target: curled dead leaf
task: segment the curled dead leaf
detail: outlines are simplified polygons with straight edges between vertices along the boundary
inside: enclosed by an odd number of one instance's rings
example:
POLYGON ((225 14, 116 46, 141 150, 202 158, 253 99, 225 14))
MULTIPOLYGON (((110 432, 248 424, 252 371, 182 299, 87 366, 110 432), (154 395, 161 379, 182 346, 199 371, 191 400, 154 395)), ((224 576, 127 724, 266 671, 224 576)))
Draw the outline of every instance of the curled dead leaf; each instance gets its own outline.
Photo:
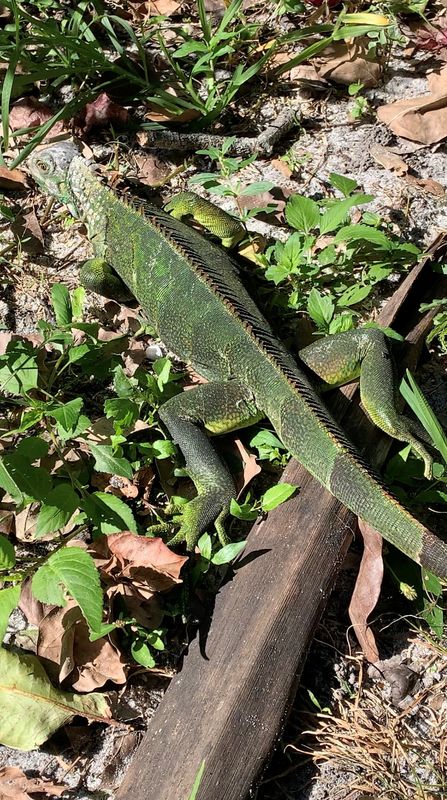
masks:
MULTIPOLYGON (((33 97, 26 97, 16 102, 11 109, 9 115, 9 122, 10 128, 14 131, 24 128, 28 128, 37 127, 49 121, 55 112, 48 106, 33 97)), ((53 137, 58 135, 64 130, 65 124, 63 121, 57 121, 47 136, 53 137)))
POLYGON ((382 552, 383 540, 379 533, 370 525, 359 519, 358 526, 364 542, 364 550, 356 582, 349 607, 349 615, 356 636, 366 659, 372 663, 379 661, 379 654, 374 635, 367 621, 369 616, 376 606, 380 593, 384 571, 382 552))
POLYGON ((429 145, 441 141, 447 137, 447 66, 438 72, 434 72, 428 75, 428 86, 431 92, 425 95, 406 99, 401 99, 389 104, 384 105, 378 108, 377 113, 378 118, 387 125, 397 135, 407 139, 429 145))
POLYGON ((25 188, 27 176, 21 170, 15 169, 9 169, 5 166, 0 166, 0 188, 7 190, 21 190, 25 188))

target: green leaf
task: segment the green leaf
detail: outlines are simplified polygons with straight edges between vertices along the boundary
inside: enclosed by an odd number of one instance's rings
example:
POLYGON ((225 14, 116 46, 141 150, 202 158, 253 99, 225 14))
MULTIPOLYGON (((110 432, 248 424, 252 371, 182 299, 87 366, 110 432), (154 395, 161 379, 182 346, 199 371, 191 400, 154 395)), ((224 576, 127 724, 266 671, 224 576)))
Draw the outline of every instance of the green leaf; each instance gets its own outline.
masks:
POLYGON ((95 460, 95 469, 96 471, 125 477, 131 479, 133 475, 133 471, 130 463, 126 458, 114 456, 113 447, 106 445, 98 445, 88 440, 87 443, 95 460))
POLYGON ((23 395, 32 389, 37 388, 38 384, 38 367, 36 357, 36 350, 31 343, 19 340, 10 342, 7 347, 6 353, 0 357, 0 392, 5 392, 15 395, 23 395))
POLYGON ((349 211, 352 207, 364 204, 372 201, 375 197, 371 195, 358 194, 335 202, 323 215, 320 222, 320 234, 326 234, 335 230, 343 223, 349 211))
POLYGON ((386 249, 390 249, 391 243, 384 233, 366 225, 357 224, 355 225, 349 225, 342 228, 337 232, 334 239, 335 243, 350 241, 355 241, 359 240, 366 241, 386 249))
POLYGON ((137 638, 132 642, 131 647, 131 651, 132 655, 136 662, 147 668, 152 668, 156 666, 156 662, 147 643, 141 638, 137 638))
POLYGON ((77 714, 93 721, 108 721, 110 717, 109 707, 104 695, 93 693, 86 695, 77 695, 54 688, 38 659, 32 655, 19 655, 0 647, 0 741, 3 745, 25 751, 36 749, 52 735, 57 729, 66 724, 77 714))
POLYGON ((82 501, 81 506, 85 512, 94 524, 97 532, 105 535, 128 530, 137 533, 137 526, 131 510, 121 499, 111 494, 102 492, 96 492, 85 497, 82 501))
POLYGON ((106 400, 104 404, 104 408, 106 417, 114 419, 116 423, 124 428, 128 428, 138 419, 139 411, 138 405, 133 401, 125 397, 119 397, 106 400))
POLYGON ((86 292, 84 286, 78 286, 71 294, 71 299, 72 313, 73 319, 78 321, 82 320, 85 301, 86 292))
POLYGON ((212 553, 212 541, 210 536, 208 533, 204 533, 199 539, 197 544, 201 555, 205 560, 210 561, 212 553))
POLYGON ((420 389, 412 375, 407 368, 405 377, 400 384, 400 392, 431 438, 434 445, 437 449, 447 464, 447 437, 435 414, 431 408, 426 398, 420 389))
POLYGON ((76 546, 69 546, 56 551, 47 560, 36 572, 33 577, 31 586, 34 597, 44 603, 65 605, 65 598, 61 587, 67 591, 79 606, 86 621, 93 632, 101 629, 103 610, 103 595, 100 585, 99 574, 92 557, 84 550, 76 546))
POLYGON ((12 568, 15 564, 15 552, 14 547, 12 543, 7 537, 0 533, 0 570, 4 570, 12 568))
POLYGON ((261 507, 264 512, 267 512, 272 510, 284 502, 297 492, 298 487, 287 483, 281 483, 271 487, 266 491, 261 499, 261 507))
POLYGON ((243 541, 235 542, 224 546, 213 555, 211 561, 215 565, 221 565, 226 564, 230 562, 234 559, 242 552, 246 545, 246 540, 243 541))
POLYGON ((329 176, 329 180, 332 186, 342 192, 342 194, 346 197, 358 188, 358 184, 355 180, 348 177, 332 172, 329 176))
POLYGON ((38 538, 48 533, 62 529, 68 522, 79 505, 80 499, 69 483, 61 483, 56 486, 47 496, 39 511, 36 527, 36 537, 38 538))
POLYGON ((80 412, 84 402, 82 398, 78 397, 66 403, 50 408, 49 415, 54 418, 64 433, 70 434, 69 439, 76 427, 79 418, 80 412))
POLYGON ((326 328, 330 322, 333 316, 335 308, 333 301, 328 295, 322 295, 317 289, 312 288, 308 297, 307 309, 310 316, 319 328, 326 328))
POLYGON ((241 192, 238 193, 239 196, 254 196, 268 191, 274 187, 275 183, 268 181, 262 181, 260 182, 256 182, 244 187, 241 192))
MULTIPOLYGON (((6 632, 10 615, 14 609, 18 606, 21 590, 20 584, 16 585, 16 586, 0 589, 0 647, 6 632)), ((1 713, 1 700, 0 702, 0 715, 1 713)))
POLYGON ((236 518, 248 521, 255 521, 258 515, 257 511, 253 508, 253 504, 248 502, 241 504, 238 503, 233 497, 230 502, 230 513, 236 518))
POLYGON ((23 503, 25 494, 29 499, 43 501, 52 487, 52 480, 47 470, 41 467, 32 466, 26 458, 15 453, 10 453, 0 458, 0 486, 11 495, 16 503, 23 503))
POLYGON ((319 226, 320 220, 320 209, 317 203, 309 198, 299 195, 292 195, 286 204, 285 213, 287 221, 290 225, 300 231, 307 233, 319 226))
POLYGON ((176 447, 174 443, 169 440, 155 440, 152 444, 153 451, 156 459, 161 460, 174 456, 176 453, 176 447))
POLYGON ((348 307, 357 304, 363 300, 372 292, 372 285, 365 286, 357 285, 353 285, 344 291, 337 299, 337 306, 348 307))
POLYGON ((205 760, 203 760, 196 775, 192 789, 191 793, 189 796, 188 800, 197 800, 198 794, 205 767, 205 760))
POLYGON ((44 440, 41 437, 36 436, 23 439, 19 442, 16 448, 15 453, 25 458, 31 462, 44 457, 47 455, 49 448, 49 443, 44 440))
POLYGON ((58 326, 65 326, 71 324, 73 317, 69 289, 63 284, 57 283, 52 286, 51 292, 52 304, 55 312, 56 322, 58 326))
POLYGON ((113 379, 114 390, 119 398, 127 398, 132 396, 134 392, 136 383, 135 379, 132 379, 125 375, 122 365, 118 365, 114 370, 114 381, 113 379))

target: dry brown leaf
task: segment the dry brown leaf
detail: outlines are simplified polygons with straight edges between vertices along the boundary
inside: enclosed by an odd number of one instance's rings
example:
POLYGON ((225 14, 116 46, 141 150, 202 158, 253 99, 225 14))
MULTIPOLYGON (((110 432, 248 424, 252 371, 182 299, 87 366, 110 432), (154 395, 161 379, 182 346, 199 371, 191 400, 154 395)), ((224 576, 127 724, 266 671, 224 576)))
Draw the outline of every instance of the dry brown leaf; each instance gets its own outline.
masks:
POLYGON ((51 610, 40 623, 37 650, 38 656, 45 660, 45 666, 50 675, 56 672, 59 682, 69 679, 69 684, 78 691, 83 692, 93 691, 109 681, 122 685, 126 681, 125 660, 108 636, 90 642, 88 627, 75 601, 69 601, 65 607, 51 610))
POLYGON ((0 166, 0 188, 7 190, 20 190, 25 188, 27 175, 18 169, 9 169, 5 166, 0 166))
POLYGON ((23 218, 24 224, 25 235, 31 235, 32 238, 36 240, 41 244, 43 249, 44 243, 42 230, 36 215, 34 209, 31 210, 23 214, 23 218))
POLYGON ((106 556, 111 557, 110 564, 105 564, 100 567, 102 571, 116 576, 120 578, 128 578, 135 582, 145 584, 148 591, 167 591, 174 585, 182 582, 180 576, 181 568, 188 559, 187 557, 178 555, 169 549, 160 538, 148 538, 129 532, 122 532, 99 538, 96 543, 101 543, 101 550, 97 551, 106 556))
POLYGON ((42 619, 49 613, 51 606, 42 603, 35 598, 31 590, 31 579, 26 579, 21 586, 21 591, 18 606, 30 624, 37 626, 41 623, 42 619))
POLYGON ((364 550, 356 582, 349 607, 349 614, 355 633, 366 659, 372 663, 379 661, 379 655, 374 635, 367 622, 369 616, 376 606, 380 593, 384 571, 382 553, 383 539, 375 529, 364 521, 359 519, 358 526, 364 542, 364 550))
POLYGON ((242 471, 233 476, 238 493, 242 492, 248 485, 255 476, 261 472, 261 467, 258 463, 255 454, 248 451, 239 439, 234 439, 234 445, 238 452, 242 461, 243 467, 242 471))
POLYGON ((392 131, 398 136, 428 145, 441 141, 447 137, 447 66, 437 73, 431 73, 428 77, 429 94, 408 99, 402 99, 378 108, 377 115, 380 120, 389 126, 392 131))
POLYGON ((352 42, 336 42, 325 49, 323 55, 313 60, 318 79, 324 79, 348 86, 353 83, 362 83, 364 87, 370 88, 378 85, 381 75, 382 67, 368 49, 366 44, 359 38, 352 42))
POLYGON ((137 173, 139 181, 144 184, 150 186, 156 186, 162 183, 172 171, 172 165, 160 158, 152 154, 149 154, 141 156, 136 155, 134 159, 137 165, 138 171, 137 173))
MULTIPOLYGON (((10 111, 9 118, 9 122, 10 128, 14 131, 25 128, 37 127, 49 121, 54 114, 54 110, 32 97, 27 97, 16 102, 10 111)), ((58 121, 53 126, 45 138, 49 139, 60 135, 65 128, 65 121, 58 121)))
POLYGON ((438 197, 444 197, 446 192, 445 188, 438 182, 430 178, 426 179, 417 177, 412 175, 406 175, 405 178, 406 182, 418 186, 421 190, 434 195, 438 197))
POLYGON ((67 786, 56 784, 41 778, 28 778, 20 768, 12 766, 0 767, 0 800, 32 800, 30 795, 36 793, 59 797, 68 790, 67 786))
POLYGON ((394 153, 389 149, 379 144, 373 144, 370 149, 370 153, 374 160, 386 169, 394 171, 398 176, 402 176, 408 173, 409 167, 403 159, 398 155, 394 153))
POLYGON ((143 364, 147 357, 146 354, 146 345, 142 340, 130 339, 129 346, 123 353, 124 361, 124 372, 129 377, 133 376, 138 368, 143 364))
POLYGON ((276 158, 270 161, 271 166, 283 175, 289 179, 293 173, 293 172, 283 159, 276 158))
POLYGON ((85 134, 93 128, 106 127, 112 123, 116 126, 124 125, 128 119, 128 110, 112 101, 106 92, 102 92, 94 101, 86 104, 85 108, 77 120, 77 123, 85 134))
POLYGON ((21 245, 25 252, 32 254, 41 253, 44 251, 44 244, 42 231, 34 210, 20 212, 15 218, 11 225, 11 229, 17 238, 21 239, 21 245))
MULTIPOLYGON (((156 122, 166 122, 170 121, 177 122, 189 122, 201 116, 200 111, 193 109, 187 109, 179 114, 173 113, 155 103, 150 103, 146 106, 145 119, 156 122)), ((167 93, 172 95, 174 98, 178 96, 174 88, 171 86, 166 89, 167 93)))
POLYGON ((125 497, 131 499, 138 497, 138 487, 130 480, 124 477, 115 475, 110 477, 109 483, 104 492, 113 494, 119 497, 125 497))

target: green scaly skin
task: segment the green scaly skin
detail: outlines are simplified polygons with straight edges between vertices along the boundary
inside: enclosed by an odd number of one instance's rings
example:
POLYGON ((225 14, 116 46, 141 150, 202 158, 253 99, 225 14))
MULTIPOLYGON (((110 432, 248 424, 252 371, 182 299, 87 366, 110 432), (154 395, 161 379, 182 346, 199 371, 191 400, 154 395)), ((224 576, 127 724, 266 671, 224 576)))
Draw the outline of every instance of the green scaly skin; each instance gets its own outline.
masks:
MULTIPOLYGON (((68 205, 71 212, 85 221, 98 264, 110 265, 140 304, 161 339, 168 347, 210 382, 166 401, 159 414, 185 457, 186 467, 197 488, 197 497, 186 505, 180 530, 171 543, 185 540, 191 550, 204 530, 214 523, 223 544, 227 541, 223 523, 235 492, 231 475, 216 453, 206 432, 216 434, 237 429, 267 416, 284 443, 298 461, 338 499, 407 555, 442 577, 447 577, 447 547, 396 501, 331 417, 307 376, 276 337, 238 278, 236 263, 222 249, 158 208, 147 206, 143 212, 121 201, 99 182, 71 143, 61 143, 31 156, 28 168, 40 187, 68 205)), ((395 410, 391 361, 385 337, 376 329, 360 329, 349 335, 345 333, 323 339, 302 350, 301 358, 326 385, 338 385, 359 376, 363 403, 374 421, 391 435, 409 443, 425 461, 425 473, 431 475, 431 459, 419 437, 418 428, 395 410)))

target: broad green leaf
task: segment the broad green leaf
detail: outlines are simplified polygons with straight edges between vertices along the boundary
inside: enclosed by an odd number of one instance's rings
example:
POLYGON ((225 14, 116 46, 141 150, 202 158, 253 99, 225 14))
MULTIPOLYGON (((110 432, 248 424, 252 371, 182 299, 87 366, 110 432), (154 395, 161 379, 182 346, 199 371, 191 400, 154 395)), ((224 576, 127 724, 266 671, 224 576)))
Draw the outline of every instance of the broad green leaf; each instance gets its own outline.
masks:
POLYGON ((281 483, 271 487, 266 491, 261 499, 261 507, 264 512, 270 511, 272 510, 288 499, 297 492, 298 487, 287 483, 281 483))
POLYGON ((125 397, 120 397, 116 398, 112 398, 105 401, 104 408, 106 417, 114 419, 116 423, 125 428, 129 427, 138 419, 139 411, 138 405, 130 399, 125 397))
POLYGON ((21 433, 33 427, 39 423, 43 417, 43 411, 40 409, 31 409, 23 412, 21 417, 20 424, 17 430, 21 433))
POLYGON ((333 316, 335 307, 333 301, 329 296, 321 294, 316 288, 312 288, 309 294, 307 308, 309 314, 319 328, 326 328, 333 316))
POLYGON ((226 564, 230 562, 238 556, 243 550, 248 542, 244 541, 235 542, 224 546, 213 555, 211 562, 215 565, 221 565, 226 564))
POLYGON ((261 429, 250 441, 250 446, 257 447, 264 445, 268 445, 275 448, 285 449, 284 445, 278 437, 272 431, 265 429, 261 429))
MULTIPOLYGON (((10 615, 12 612, 18 605, 21 589, 20 585, 16 585, 16 586, 0 589, 0 646, 5 635, 10 615)), ((1 700, 0 702, 0 717, 1 715, 1 700)))
POLYGON ((156 662, 147 643, 143 639, 138 638, 132 642, 131 647, 131 651, 132 655, 136 662, 147 668, 152 668, 156 666, 156 662))
POLYGON ((340 314, 331 320, 328 333, 332 335, 350 330, 354 327, 354 312, 349 312, 347 313, 340 314))
POLYGON ((66 403, 55 406, 52 407, 49 413, 56 421, 62 430, 63 432, 72 434, 76 427, 80 414, 80 412, 84 402, 82 398, 78 397, 66 403))
POLYGON ((290 273, 290 268, 288 264, 283 265, 270 265, 266 270, 265 275, 267 279, 271 281, 277 286, 283 281, 287 279, 290 273))
POLYGON ((152 444, 153 449, 154 453, 156 459, 160 460, 174 456, 176 453, 176 446, 172 441, 168 440, 161 440, 155 440, 152 444))
POLYGON ((38 538, 48 533, 62 529, 68 522, 79 505, 80 499, 68 482, 63 484, 58 484, 47 496, 39 511, 36 528, 36 537, 38 538))
POLYGON ((6 392, 15 395, 23 395, 32 389, 37 388, 38 384, 38 367, 36 357, 36 351, 31 343, 18 340, 9 343, 5 354, 0 357, 0 392, 6 392))
POLYGON ((254 196, 268 191, 274 187, 275 183, 268 181, 260 181, 247 186, 245 186, 239 194, 239 196, 254 196))
POLYGON ((25 751, 36 749, 52 735, 57 729, 66 724, 77 714, 91 721, 109 721, 111 715, 105 695, 94 693, 82 696, 54 688, 38 658, 32 655, 19 655, 0 647, 0 741, 3 745, 25 751))
POLYGON ((334 239, 335 243, 350 241, 366 241, 379 246, 382 248, 390 249, 391 243, 383 232, 366 225, 357 224, 355 225, 349 225, 342 228, 337 232, 334 239))
POLYGON ((57 283, 52 286, 51 292, 52 304, 54 309, 57 325, 62 326, 69 325, 72 321, 73 316, 72 313, 72 307, 70 298, 70 294, 67 287, 63 284, 57 283))
POLYGON ((337 299, 337 305, 343 307, 348 307, 357 304, 363 300, 372 292, 372 285, 363 286, 359 285, 353 285, 343 292, 337 299))
POLYGON ((338 201, 325 212, 321 218, 320 225, 320 234, 326 234, 335 230, 342 224, 351 208, 366 203, 370 202, 375 198, 371 195, 366 195, 358 194, 338 201))
POLYGON ((355 180, 348 177, 332 172, 329 176, 329 180, 332 186, 342 192, 346 197, 358 188, 358 184, 355 180))
POLYGON ((47 470, 41 467, 32 466, 28 459, 16 453, 10 453, 0 457, 0 486, 6 490, 13 498, 16 503, 20 503, 24 501, 24 496, 36 500, 43 501, 51 489, 52 485, 52 480, 47 470))
POLYGON ((15 451, 16 454, 22 456, 31 462, 44 457, 47 455, 49 448, 49 443, 40 437, 36 436, 30 436, 21 440, 18 444, 15 451))
POLYGON ((200 551, 201 557, 208 561, 211 559, 212 551, 212 541, 210 536, 208 533, 204 533, 198 541, 197 545, 200 551))
POLYGON ((299 231, 307 233, 319 226, 320 220, 320 209, 317 203, 309 198, 299 195, 292 195, 289 199, 286 206, 285 211, 287 222, 293 227, 299 231))
POLYGON ((0 533, 0 570, 4 570, 11 569, 15 564, 15 552, 13 544, 7 537, 0 533))
POLYGON ((95 471, 102 472, 121 476, 132 479, 133 471, 130 463, 126 458, 114 456, 113 449, 110 445, 98 445, 88 440, 87 443, 95 460, 95 471))
POLYGON ((93 523, 98 532, 102 534, 110 534, 128 530, 137 533, 137 526, 131 510, 121 499, 111 494, 103 492, 96 492, 85 497, 82 501, 81 506, 93 523))
POLYGON ((102 625, 103 597, 100 585, 99 574, 92 557, 84 550, 75 546, 71 546, 55 551, 35 573, 32 580, 32 591, 34 596, 43 603, 65 605, 65 599, 60 589, 61 585, 78 604, 91 630, 96 631, 100 630, 102 625), (61 595, 64 600, 61 604, 61 595))
POLYGON ((114 370, 114 381, 113 379, 114 390, 118 396, 118 398, 127 398, 132 396, 134 392, 136 383, 135 379, 130 378, 125 374, 121 365, 118 365, 114 370))
POLYGON ((258 514, 251 503, 247 502, 239 505, 238 501, 232 498, 230 502, 230 513, 236 518, 248 521, 253 521, 257 519, 258 514))
POLYGON ((74 320, 82 320, 85 299, 86 294, 84 286, 79 286, 71 293, 71 297, 72 315, 74 320))

